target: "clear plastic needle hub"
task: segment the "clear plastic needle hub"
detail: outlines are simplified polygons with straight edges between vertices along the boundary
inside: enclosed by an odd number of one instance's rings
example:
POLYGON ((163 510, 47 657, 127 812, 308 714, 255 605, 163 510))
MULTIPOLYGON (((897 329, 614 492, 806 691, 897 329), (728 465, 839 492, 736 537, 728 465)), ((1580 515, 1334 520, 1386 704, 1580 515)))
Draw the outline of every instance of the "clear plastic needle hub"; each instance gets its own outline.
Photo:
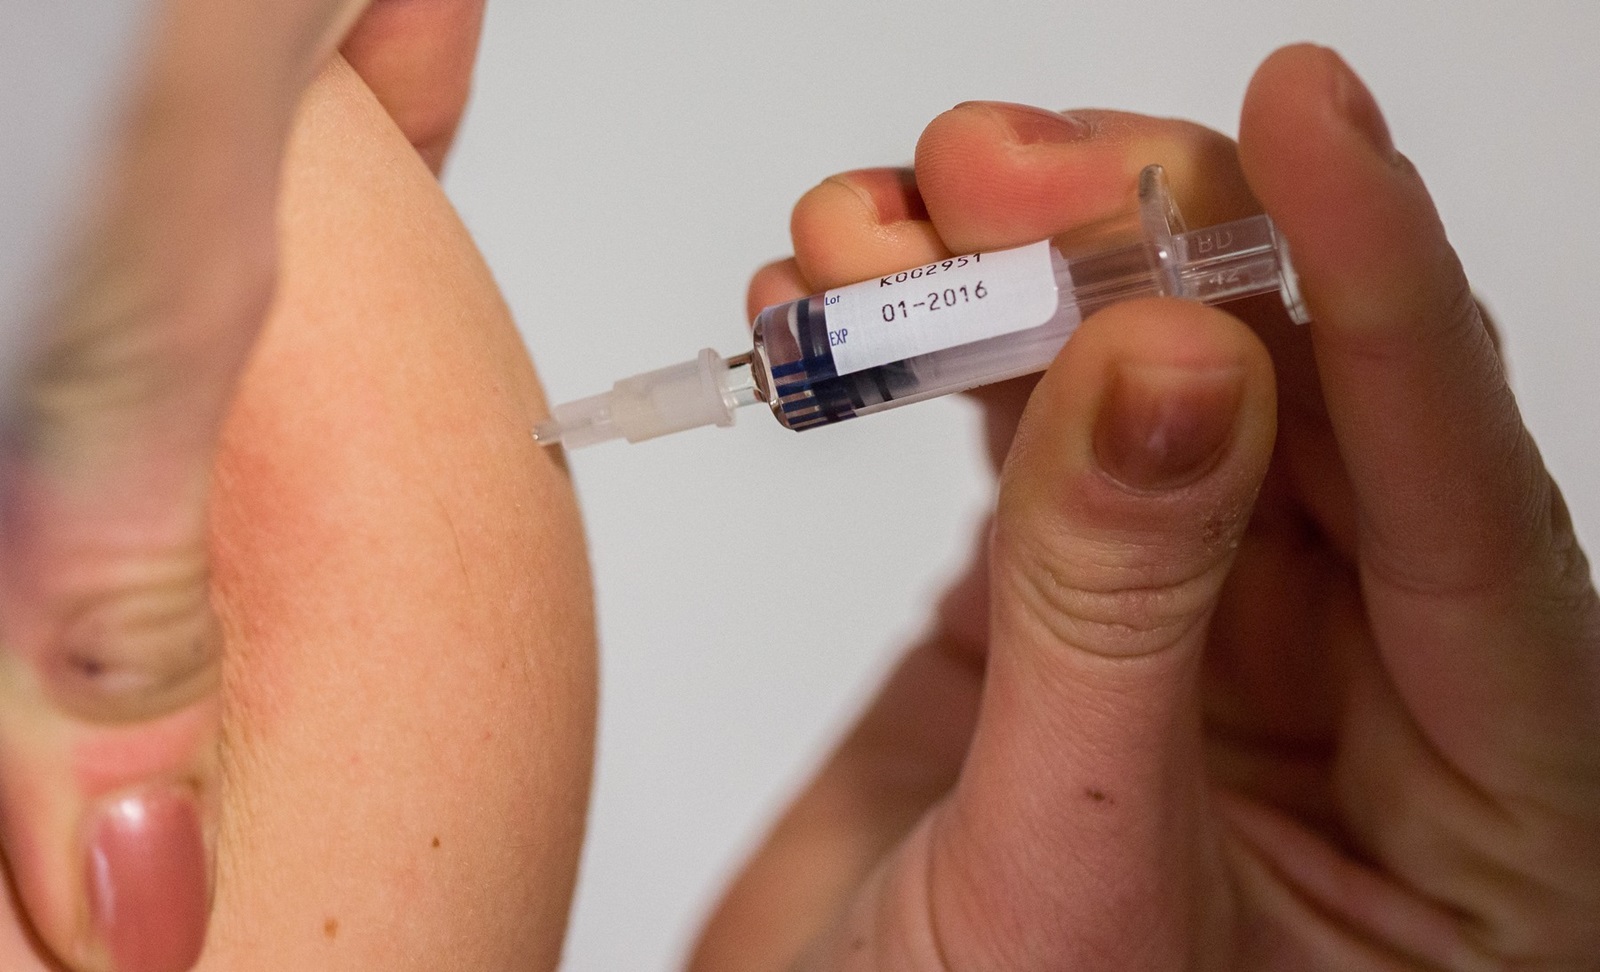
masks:
POLYGON ((1084 317, 1108 305, 1139 296, 1174 296, 1213 304, 1276 293, 1293 322, 1308 320, 1286 245, 1266 215, 1190 231, 1186 230, 1158 165, 1141 172, 1137 212, 1015 249, 958 256, 768 308, 756 317, 751 351, 727 359, 707 348, 691 361, 624 379, 607 392, 558 406, 535 430, 536 441, 574 448, 616 438, 636 442, 698 426, 732 424, 736 408, 764 402, 782 425, 800 431, 1046 369, 1084 317))
POLYGON ((611 391, 566 403, 553 408, 550 419, 535 428, 535 439, 543 444, 559 441, 570 449, 622 437, 633 443, 704 425, 732 426, 734 409, 761 401, 754 382, 748 353, 727 360, 711 349, 703 349, 694 360, 617 381, 611 391))

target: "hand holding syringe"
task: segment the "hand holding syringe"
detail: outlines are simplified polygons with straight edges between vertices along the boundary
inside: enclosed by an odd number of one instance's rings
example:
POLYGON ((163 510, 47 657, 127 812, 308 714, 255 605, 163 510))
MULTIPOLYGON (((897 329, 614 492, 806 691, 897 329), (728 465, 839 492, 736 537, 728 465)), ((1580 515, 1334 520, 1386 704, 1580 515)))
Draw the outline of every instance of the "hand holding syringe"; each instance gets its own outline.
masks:
MULTIPOLYGON (((1441 968, 1594 967, 1600 941, 1600 604, 1563 503, 1521 421, 1493 343, 1418 171, 1398 154, 1371 95, 1331 51, 1296 46, 1273 56, 1251 82, 1237 144, 1184 122, 1097 111, 1071 116, 996 102, 962 105, 936 118, 917 143, 915 184, 898 170, 858 169, 821 181, 794 208, 794 257, 757 272, 750 304, 825 310, 827 340, 798 345, 805 381, 849 381, 860 326, 922 324, 940 311, 914 307, 930 293, 996 301, 1014 278, 989 276, 1005 248, 1113 213, 1133 162, 1162 157, 1189 183, 1194 210, 1225 219, 1263 207, 1292 242, 1316 326, 1284 327, 1276 302, 1297 310, 1294 281, 1238 223, 1185 237, 1145 192, 1155 243, 1122 266, 1090 232, 1050 241, 1054 300, 1086 315, 1041 377, 984 396, 984 430, 1000 479, 965 577, 937 602, 905 658, 732 886, 689 964, 692 969, 806 968, 1065 968, 1214 966, 1253 972, 1382 964, 1441 968), (1218 299, 1246 286, 1284 294, 1215 309, 1187 300, 1119 300, 1140 290, 1218 299), (855 320, 841 302, 788 300, 870 278, 855 320), (945 274, 943 253, 976 251, 982 278, 945 274), (884 270, 921 267, 916 289, 890 299, 884 270), (1265 256, 1266 280, 1241 271, 1265 256)), ((746 641, 761 657, 768 625, 858 645, 844 602, 875 603, 860 581, 892 568, 893 528, 847 536, 834 514, 836 494, 763 495, 759 520, 710 535, 713 557, 729 553, 764 585, 746 641), (822 539, 807 562, 795 542, 822 539)), ((942 481, 896 478, 904 457, 885 441, 882 456, 830 476, 851 503, 884 510, 942 481)), ((778 338, 801 334, 780 309, 761 322, 767 362, 778 338)), ((1009 345, 1032 333, 1022 316, 980 340, 1009 345)), ((921 354, 964 365, 976 348, 955 344, 921 354)))
POLYGON ((1265 215, 1186 232, 1159 165, 1141 172, 1138 211, 1129 217, 1017 248, 954 257, 768 308, 755 319, 752 351, 725 358, 708 348, 692 361, 620 380, 611 391, 557 406, 534 433, 540 444, 579 447, 620 437, 634 442, 705 425, 732 425, 735 408, 765 402, 782 425, 799 431, 1044 370, 1085 316, 1110 304, 1138 296, 1178 296, 1214 304, 1276 291, 1297 324, 1308 320, 1286 247, 1265 215))

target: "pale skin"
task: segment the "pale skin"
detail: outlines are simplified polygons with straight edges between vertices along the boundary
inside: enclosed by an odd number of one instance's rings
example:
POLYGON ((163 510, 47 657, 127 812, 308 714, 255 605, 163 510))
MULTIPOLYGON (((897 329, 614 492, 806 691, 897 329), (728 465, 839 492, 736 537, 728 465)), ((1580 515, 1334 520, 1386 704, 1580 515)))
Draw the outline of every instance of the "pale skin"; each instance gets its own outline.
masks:
MULTIPOLYGON (((214 911, 201 969, 437 969, 440 954, 475 970, 555 967, 581 839, 593 727, 593 624, 576 507, 564 472, 527 434, 544 405, 535 376, 490 278, 426 166, 360 80, 340 62, 315 81, 301 109, 285 165, 278 295, 223 432, 211 512, 213 594, 225 635, 214 911)), ((86 760, 115 745, 117 765, 160 763, 191 750, 196 740, 143 725, 116 738, 84 735, 73 752, 86 760)), ((14 911, 0 968, 47 968, 19 934, 14 911)))
MULTIPOLYGON (((696 969, 968 970, 969 968, 1594 968, 1600 910, 1600 619, 1586 569, 1504 386, 1493 349, 1415 176, 1387 148, 1376 107, 1327 52, 1296 49, 1264 67, 1246 101, 1242 148, 1187 124, 1103 113, 1086 125, 1012 106, 969 105, 941 116, 924 134, 914 189, 897 171, 863 170, 825 182, 802 201, 795 216, 796 259, 758 275, 756 305, 967 249, 1038 239, 1127 203, 1134 171, 1160 160, 1198 223, 1255 210, 1259 198, 1291 237, 1318 321, 1309 335, 1251 313, 1253 329, 1220 312, 1150 301, 1107 312, 1086 325, 1038 387, 998 388, 987 395, 1002 486, 989 554, 735 886, 692 959, 696 969), (1121 374, 1131 417, 1095 426, 1121 374)), ((159 955, 100 936, 89 919, 83 819, 125 792, 193 801, 213 871, 163 865, 142 874, 200 874, 213 896, 201 968, 555 968, 575 871, 593 740, 593 629, 576 507, 557 460, 526 431, 544 413, 532 370, 486 272, 434 184, 465 91, 475 4, 377 6, 345 46, 361 79, 340 61, 322 70, 277 137, 288 138, 280 186, 227 179, 265 194, 266 258, 238 240, 208 241, 239 274, 179 297, 213 335, 219 318, 243 323, 199 356, 218 377, 176 391, 116 368, 90 368, 71 345, 65 373, 89 376, 72 390, 41 380, 33 389, 54 424, 34 430, 79 476, 42 502, 158 545, 110 545, 128 560, 68 557, 15 525, 6 549, 11 696, 0 724, 9 867, 21 899, 7 917, 0 966, 174 972, 193 963, 170 927, 159 955), (102 628, 103 667, 86 667, 18 613, 17 564, 66 566, 25 576, 91 595, 108 576, 200 604, 154 636, 138 626, 102 628), (171 574, 151 552, 198 549, 210 568, 171 574), (190 665, 188 624, 205 631, 213 603, 216 650, 190 665), (259 275, 277 282, 272 315, 259 324, 259 275), (96 493, 97 471, 121 475, 118 493, 96 493)), ((317 26, 303 37, 305 77, 323 63, 362 5, 275 7, 317 26)), ((175 336, 190 313, 125 320, 109 331, 116 346, 197 353, 175 336)), ((182 218, 182 210, 139 210, 128 224, 182 218)))

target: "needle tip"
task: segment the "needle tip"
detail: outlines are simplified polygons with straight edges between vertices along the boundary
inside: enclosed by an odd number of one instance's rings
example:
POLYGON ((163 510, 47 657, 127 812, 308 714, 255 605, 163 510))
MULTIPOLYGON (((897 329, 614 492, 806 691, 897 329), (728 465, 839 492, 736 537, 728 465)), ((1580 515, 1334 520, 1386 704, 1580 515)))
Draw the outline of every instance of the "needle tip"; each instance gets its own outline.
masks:
POLYGON ((534 425, 532 433, 533 440, 540 445, 548 447, 559 444, 561 437, 560 426, 552 419, 534 425))

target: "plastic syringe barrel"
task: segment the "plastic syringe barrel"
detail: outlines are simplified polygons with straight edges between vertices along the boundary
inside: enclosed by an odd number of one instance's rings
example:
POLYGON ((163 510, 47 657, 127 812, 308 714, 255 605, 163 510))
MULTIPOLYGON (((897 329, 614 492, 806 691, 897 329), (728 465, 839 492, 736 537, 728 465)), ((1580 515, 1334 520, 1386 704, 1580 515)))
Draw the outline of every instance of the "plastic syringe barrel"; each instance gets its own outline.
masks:
POLYGON ((1302 324, 1306 318, 1285 246, 1265 215, 1189 232, 1173 232, 1176 213, 1161 213, 1166 188, 1157 178, 1148 189, 1153 195, 1146 211, 1160 214, 1156 225, 1144 222, 1142 240, 1109 247, 1070 238, 1051 240, 1050 261, 1057 306, 1050 319, 1035 327, 960 344, 840 375, 831 356, 829 309, 822 294, 765 309, 756 319, 755 361, 764 372, 773 414, 786 427, 801 431, 1037 372, 1047 368, 1085 317, 1112 304, 1143 296, 1176 296, 1214 304, 1267 293, 1278 293, 1291 317, 1302 324))
POLYGON ((732 425, 734 408, 764 400, 783 426, 804 430, 1046 369, 1084 317, 1108 305, 1139 296, 1160 295, 1193 299, 1213 304, 1276 291, 1291 319, 1302 324, 1309 320, 1286 245, 1266 215, 1187 232, 1159 165, 1148 166, 1140 173, 1138 211, 1050 239, 1050 276, 1042 283, 1055 288, 1056 311, 1042 324, 841 372, 833 356, 827 295, 819 294, 764 309, 755 321, 753 351, 728 360, 707 349, 694 361, 620 380, 610 392, 562 405, 534 431, 538 441, 576 447, 615 438, 636 442, 701 425, 732 425))

